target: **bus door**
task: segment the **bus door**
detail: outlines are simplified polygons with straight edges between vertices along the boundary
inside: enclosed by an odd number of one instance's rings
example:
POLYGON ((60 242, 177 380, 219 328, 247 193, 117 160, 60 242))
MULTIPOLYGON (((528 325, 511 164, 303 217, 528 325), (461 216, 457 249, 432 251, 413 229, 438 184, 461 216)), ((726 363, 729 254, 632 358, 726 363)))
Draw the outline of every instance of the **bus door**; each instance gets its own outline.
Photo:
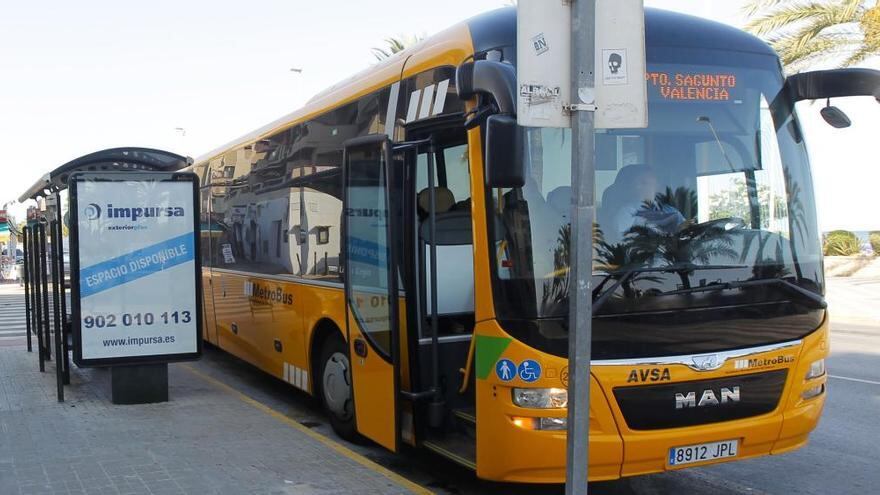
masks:
POLYGON ((393 451, 397 451, 399 414, 397 399, 399 387, 399 279, 395 255, 396 222, 388 221, 392 210, 388 185, 391 181, 391 143, 384 134, 356 138, 346 142, 344 170, 344 271, 349 351, 351 360, 351 377, 357 429, 363 435, 393 451))

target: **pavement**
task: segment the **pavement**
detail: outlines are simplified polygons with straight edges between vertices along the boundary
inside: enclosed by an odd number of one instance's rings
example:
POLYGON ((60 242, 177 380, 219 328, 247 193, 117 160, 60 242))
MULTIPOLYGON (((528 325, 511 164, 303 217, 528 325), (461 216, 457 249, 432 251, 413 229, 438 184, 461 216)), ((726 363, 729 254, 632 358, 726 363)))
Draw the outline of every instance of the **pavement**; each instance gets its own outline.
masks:
MULTIPOLYGON (((111 406, 108 395, 108 371, 74 369, 65 404, 55 402, 54 368, 50 362, 44 375, 37 372, 36 355, 25 352, 22 338, 0 349, 0 494, 51 493, 231 493, 323 494, 328 493, 434 493, 454 495, 487 494, 563 494, 564 487, 497 484, 476 479, 472 472, 419 449, 393 454, 373 444, 351 444, 336 437, 315 400, 224 352, 208 347, 199 362, 170 365, 171 402, 141 406, 111 406)), ((590 485, 590 494, 840 494, 875 493, 880 483, 877 411, 880 407, 880 287, 880 276, 855 279, 828 278, 828 296, 832 318, 832 354, 828 361, 829 395, 822 421, 805 448, 788 454, 590 485)))
POLYGON ((22 340, 18 345, 0 347, 0 495, 52 494, 103 494, 126 495, 205 494, 271 494, 296 495, 429 493, 428 491, 339 443, 267 407, 188 364, 174 364, 169 367, 170 401, 165 403, 119 407, 110 402, 109 370, 72 368, 71 386, 65 388, 66 402, 56 402, 53 361, 47 364, 46 374, 38 371, 36 354, 27 352, 22 340))

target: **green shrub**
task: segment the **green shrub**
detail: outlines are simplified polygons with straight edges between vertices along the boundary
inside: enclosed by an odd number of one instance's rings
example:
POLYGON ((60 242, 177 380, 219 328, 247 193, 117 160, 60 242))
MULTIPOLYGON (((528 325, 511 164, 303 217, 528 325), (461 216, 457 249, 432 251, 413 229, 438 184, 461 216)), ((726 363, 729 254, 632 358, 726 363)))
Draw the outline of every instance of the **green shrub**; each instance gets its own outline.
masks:
POLYGON ((825 256, 851 256, 860 253, 860 243, 858 238, 853 232, 842 230, 835 230, 826 235, 823 251, 825 256))
POLYGON ((869 241, 872 248, 875 256, 880 256, 880 231, 873 231, 869 233, 869 241))

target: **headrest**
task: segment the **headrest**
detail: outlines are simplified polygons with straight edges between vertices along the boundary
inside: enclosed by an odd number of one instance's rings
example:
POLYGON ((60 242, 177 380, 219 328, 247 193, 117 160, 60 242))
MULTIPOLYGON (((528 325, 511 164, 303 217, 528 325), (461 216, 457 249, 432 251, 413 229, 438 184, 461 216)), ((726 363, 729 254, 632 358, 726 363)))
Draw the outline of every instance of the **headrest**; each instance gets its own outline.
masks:
MULTIPOLYGON (((447 188, 440 186, 436 186, 434 191, 435 207, 435 213, 447 213, 455 204, 455 199, 453 193, 447 188)), ((418 206, 423 212, 428 212, 430 207, 430 192, 429 188, 424 188, 418 195, 418 206)))

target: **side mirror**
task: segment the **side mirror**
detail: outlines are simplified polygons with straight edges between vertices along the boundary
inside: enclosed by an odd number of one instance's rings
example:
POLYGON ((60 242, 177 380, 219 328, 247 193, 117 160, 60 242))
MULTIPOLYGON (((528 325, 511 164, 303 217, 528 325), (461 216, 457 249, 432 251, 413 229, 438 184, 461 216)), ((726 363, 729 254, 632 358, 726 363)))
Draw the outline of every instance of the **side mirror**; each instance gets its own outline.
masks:
POLYGON ((492 188, 510 188, 521 187, 525 185, 525 170, 523 158, 523 152, 522 133, 517 124, 516 118, 508 115, 492 115, 487 120, 485 163, 487 185, 492 188))
POLYGON ((826 106, 820 110, 820 114, 827 123, 833 127, 838 129, 850 127, 852 123, 848 116, 843 111, 837 107, 830 105, 830 99, 826 106))

